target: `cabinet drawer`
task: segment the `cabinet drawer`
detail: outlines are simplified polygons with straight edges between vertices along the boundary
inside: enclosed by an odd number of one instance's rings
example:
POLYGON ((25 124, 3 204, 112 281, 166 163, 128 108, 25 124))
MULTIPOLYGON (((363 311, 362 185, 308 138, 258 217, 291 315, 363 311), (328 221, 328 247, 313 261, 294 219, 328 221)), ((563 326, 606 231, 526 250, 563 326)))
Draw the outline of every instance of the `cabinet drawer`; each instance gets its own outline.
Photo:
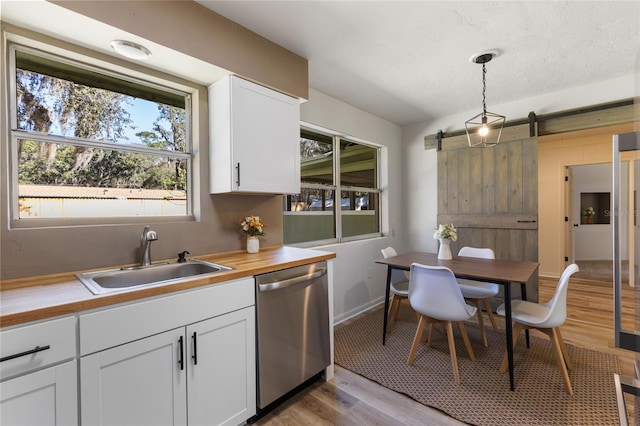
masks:
POLYGON ((0 364, 0 375, 3 380, 23 373, 42 368, 55 363, 74 358, 77 352, 76 337, 76 317, 72 316, 43 322, 25 325, 0 332, 0 355, 3 360, 0 364))
POLYGON ((140 302, 136 302, 80 315, 79 319, 80 339, 80 355, 82 356, 139 339, 249 306, 255 305, 255 287, 253 277, 245 279, 221 283, 199 289, 187 291, 140 302))

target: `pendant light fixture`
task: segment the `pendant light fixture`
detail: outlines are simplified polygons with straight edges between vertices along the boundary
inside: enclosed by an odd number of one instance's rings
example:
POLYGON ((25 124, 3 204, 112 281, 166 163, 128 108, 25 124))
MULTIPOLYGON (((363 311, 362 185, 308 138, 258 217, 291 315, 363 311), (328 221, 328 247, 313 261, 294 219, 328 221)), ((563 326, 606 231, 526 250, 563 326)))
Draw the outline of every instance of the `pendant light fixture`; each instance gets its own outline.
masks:
POLYGON ((505 116, 486 111, 486 63, 490 61, 497 55, 497 51, 488 51, 472 56, 469 61, 482 65, 482 112, 465 122, 465 126, 469 147, 489 147, 497 145, 499 143, 505 120, 505 116))

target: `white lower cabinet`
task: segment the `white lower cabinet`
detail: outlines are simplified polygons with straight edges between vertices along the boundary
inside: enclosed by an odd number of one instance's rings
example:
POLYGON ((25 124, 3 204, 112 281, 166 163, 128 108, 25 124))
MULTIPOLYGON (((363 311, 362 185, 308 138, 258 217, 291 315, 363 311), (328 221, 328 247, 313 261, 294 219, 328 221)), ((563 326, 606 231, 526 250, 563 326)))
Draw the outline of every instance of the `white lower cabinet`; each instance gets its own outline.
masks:
POLYGON ((77 425, 77 372, 76 361, 74 360, 56 366, 37 371, 4 381, 0 385, 0 424, 4 426, 33 425, 57 425, 62 426, 77 425))
MULTIPOLYGON (((241 425, 256 413, 255 366, 255 309, 253 299, 253 279, 242 283, 219 287, 220 291, 194 292, 192 308, 187 317, 194 318, 202 306, 204 310, 206 306, 213 317, 185 324, 175 328, 82 356, 80 360, 81 424, 87 425, 241 425), (244 302, 244 307, 236 306, 233 311, 216 315, 216 304, 240 305, 250 296, 250 303, 244 302), (216 294, 222 295, 224 290, 229 291, 227 299, 211 298, 216 294)), ((166 321, 171 311, 164 304, 173 300, 169 297, 144 306, 148 315, 138 317, 138 322, 149 328, 149 321, 156 320, 153 311, 164 317, 157 322, 166 321)), ((109 311, 97 312, 96 318, 87 318, 86 324, 113 326, 116 320, 110 322, 109 311)), ((113 311, 120 319, 136 313, 136 303, 113 311)), ((81 315, 80 324, 82 336, 83 319, 81 315)))
POLYGON ((177 329, 146 338, 81 358, 81 419, 83 425, 186 425, 186 372, 178 366, 179 359, 184 359, 184 354, 180 355, 179 338, 184 339, 184 329, 177 329))
POLYGON ((0 332, 0 426, 35 425, 41 426, 58 425, 70 426, 78 423, 77 360, 77 342, 76 337, 77 319, 74 315, 40 322, 35 322, 13 327, 3 328, 0 332))
POLYGON ((192 325, 187 328, 187 337, 191 340, 189 360, 187 371, 188 375, 187 385, 188 401, 188 424, 193 425, 235 425, 242 424, 256 413, 255 338, 255 309, 251 307, 192 325))

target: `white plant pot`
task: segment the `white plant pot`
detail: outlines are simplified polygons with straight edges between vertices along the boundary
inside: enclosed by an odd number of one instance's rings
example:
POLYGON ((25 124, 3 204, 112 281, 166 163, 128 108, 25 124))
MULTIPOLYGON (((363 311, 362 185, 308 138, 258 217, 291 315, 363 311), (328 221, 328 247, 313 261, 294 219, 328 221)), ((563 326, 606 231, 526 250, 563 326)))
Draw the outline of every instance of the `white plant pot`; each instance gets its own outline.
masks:
POLYGON ((452 259, 452 255, 450 247, 450 240, 442 238, 439 238, 440 247, 439 248, 438 255, 438 259, 445 260, 450 260, 452 259))
POLYGON ((247 236, 247 253, 258 253, 260 248, 260 242, 258 238, 259 237, 251 236, 247 236))

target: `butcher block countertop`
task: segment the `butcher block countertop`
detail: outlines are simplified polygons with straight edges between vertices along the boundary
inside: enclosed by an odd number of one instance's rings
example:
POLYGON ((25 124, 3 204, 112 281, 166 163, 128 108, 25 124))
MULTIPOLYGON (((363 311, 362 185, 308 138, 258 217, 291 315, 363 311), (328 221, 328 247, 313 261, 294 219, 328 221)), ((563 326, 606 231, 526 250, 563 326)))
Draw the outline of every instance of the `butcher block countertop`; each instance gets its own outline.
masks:
MULTIPOLYGON (((0 327, 4 327, 78 312, 144 298, 168 294, 174 292, 252 276, 260 274, 330 259, 337 257, 333 253, 307 249, 280 246, 263 248, 257 254, 248 254, 244 251, 240 251, 188 257, 207 261, 231 267, 232 270, 220 272, 212 276, 201 278, 195 277, 188 281, 184 282, 103 295, 95 295, 78 280, 74 274, 81 271, 0 281, 0 327)), ((121 265, 104 269, 133 265, 121 265)))

